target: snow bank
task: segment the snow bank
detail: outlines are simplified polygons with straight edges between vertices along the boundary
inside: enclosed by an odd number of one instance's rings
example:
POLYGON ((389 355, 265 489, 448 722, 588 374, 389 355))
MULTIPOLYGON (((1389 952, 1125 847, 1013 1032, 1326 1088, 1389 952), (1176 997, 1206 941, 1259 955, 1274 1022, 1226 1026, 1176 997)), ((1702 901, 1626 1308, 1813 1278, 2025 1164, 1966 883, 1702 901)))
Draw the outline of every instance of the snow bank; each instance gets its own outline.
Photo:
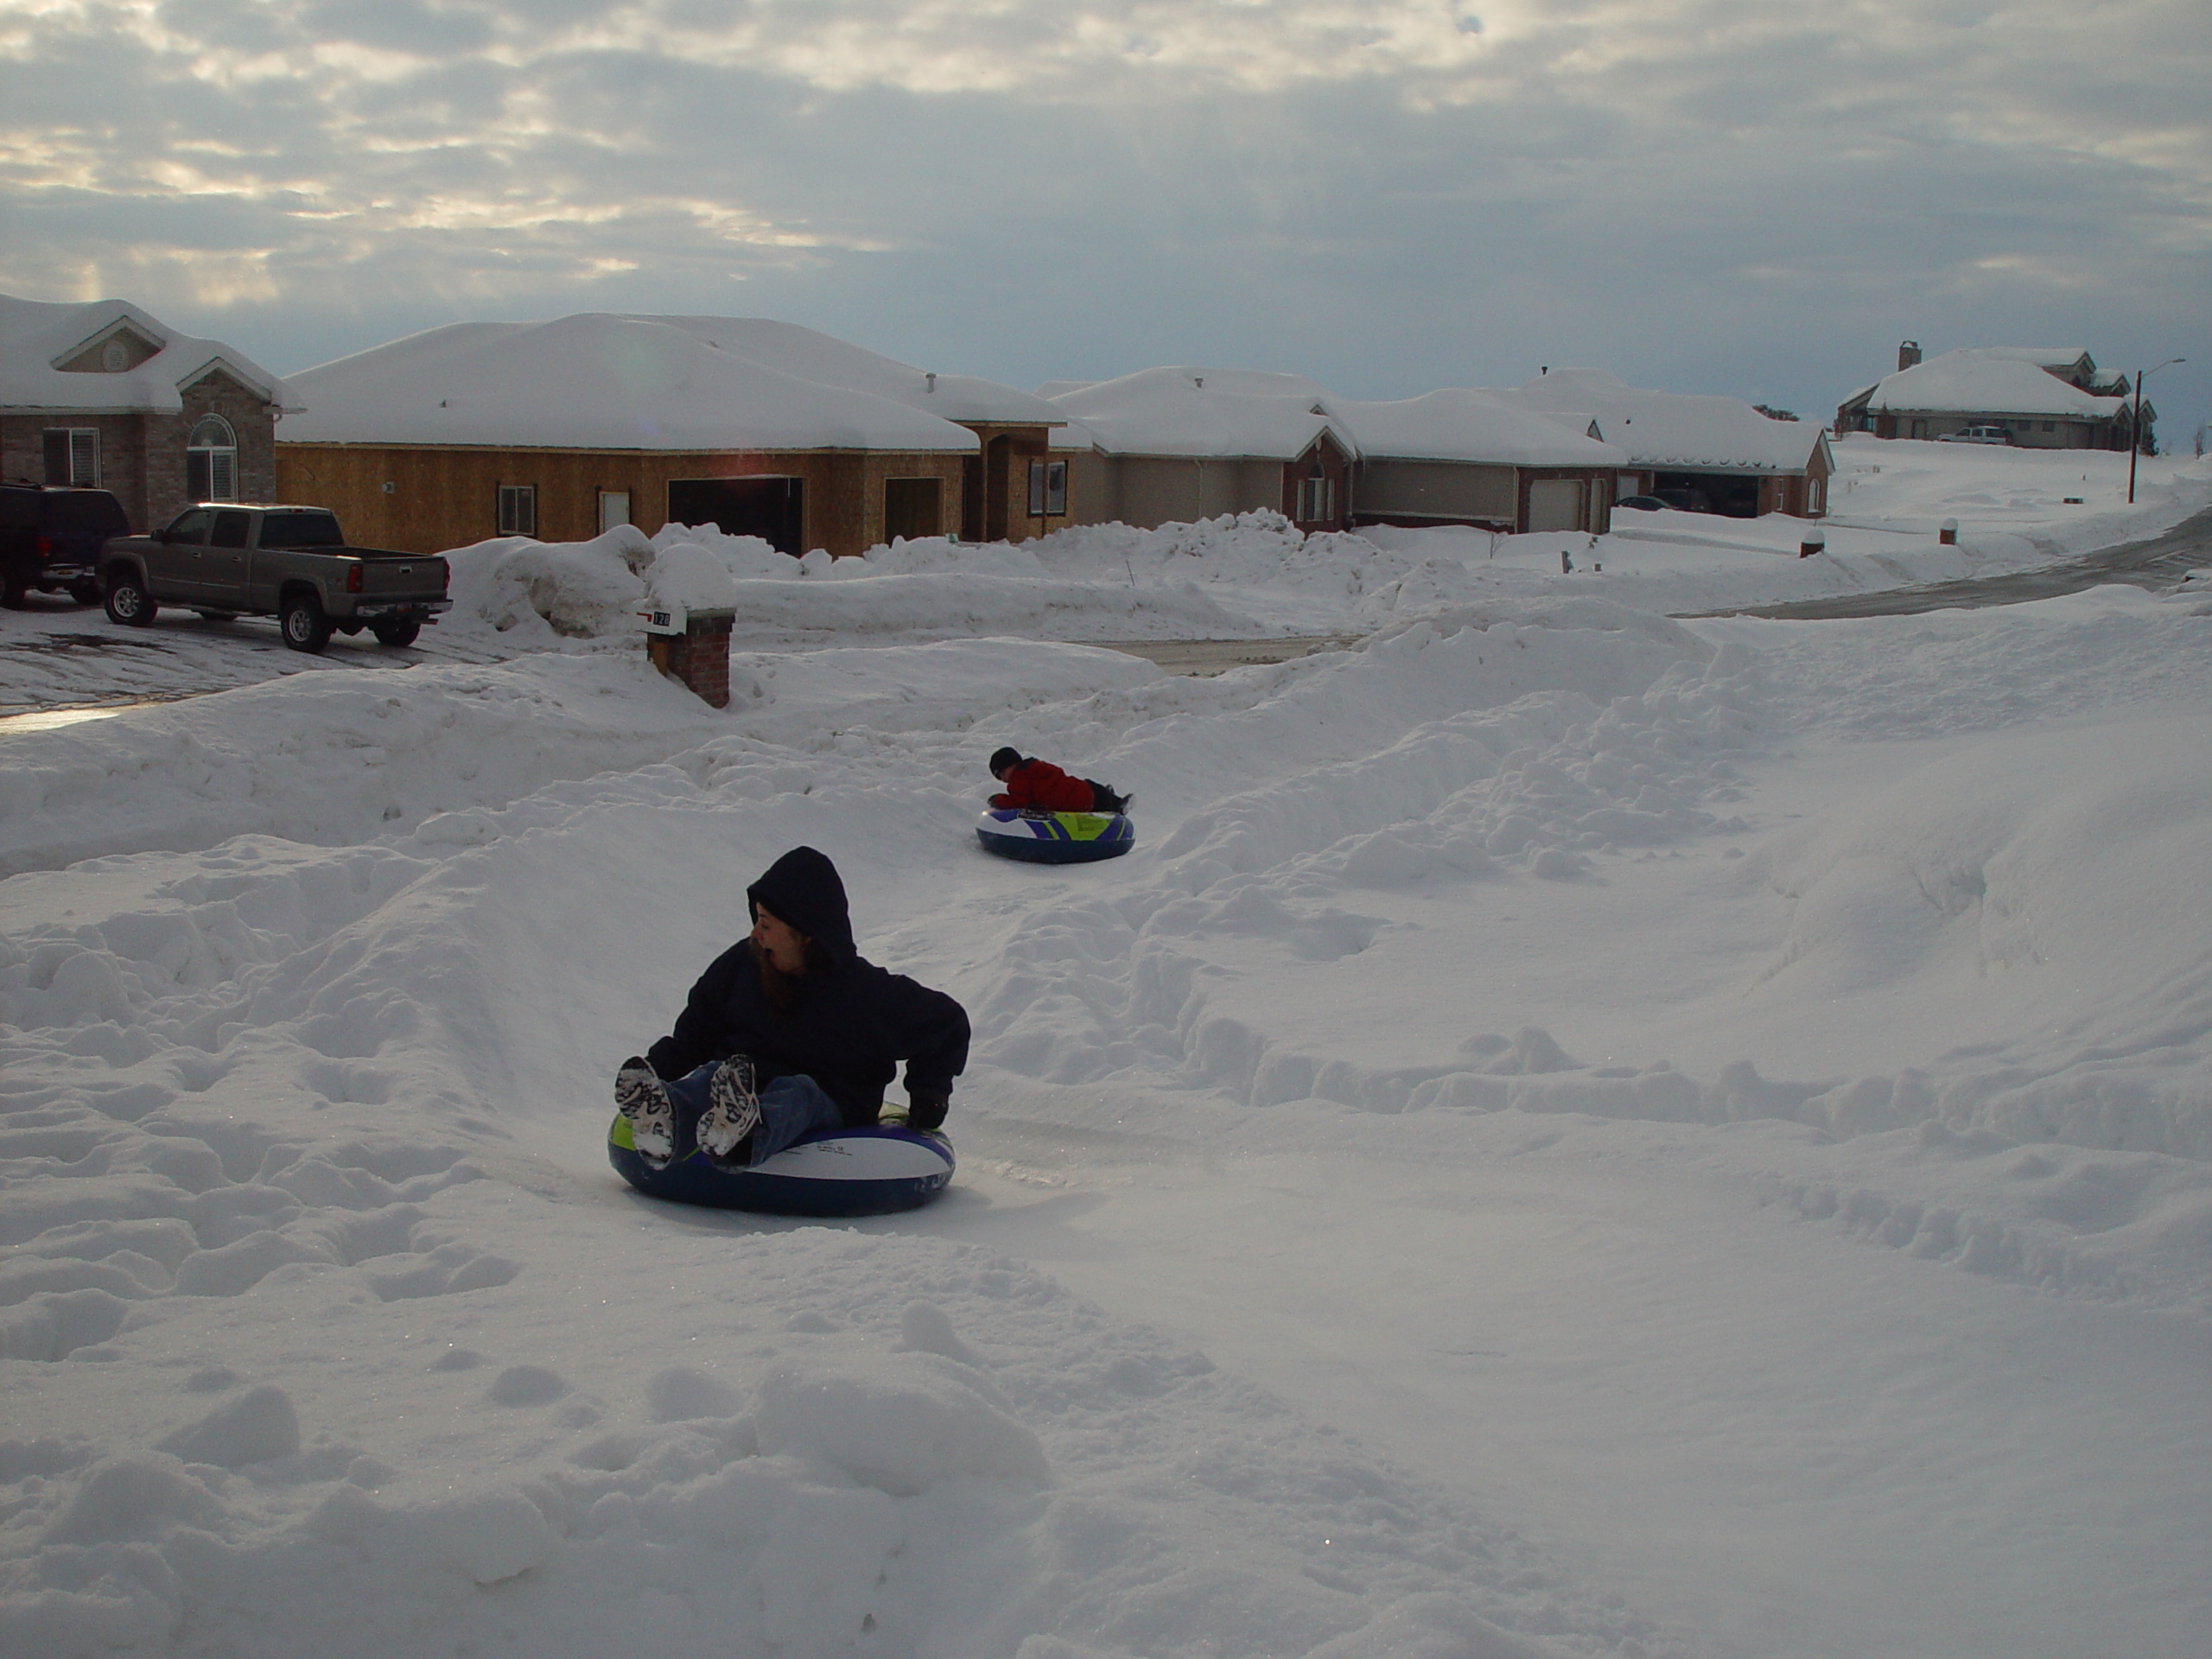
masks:
POLYGON ((2059 1659, 2126 1629, 2137 1652, 2182 1655, 2201 1625, 2202 1319, 2212 1300, 2212 990, 2203 953, 2212 622, 2200 597, 2101 594, 2024 608, 1830 625, 1667 620, 1590 582, 1291 531, 1262 516, 1153 532, 1099 528, 1014 549, 903 543, 866 562, 798 562, 691 531, 472 549, 462 639, 542 642, 509 663, 347 666, 6 741, 0 789, 1 1268, 0 1648, 29 1653, 900 1652, 1017 1656, 1622 1655, 1848 1649, 1936 1629, 1944 1651, 2059 1659), (838 861, 869 956, 957 994, 976 1030, 952 1121, 963 1174, 931 1210, 839 1228, 678 1211, 634 1198, 605 1167, 606 1080, 745 925, 744 884, 799 842, 838 861), (1137 793, 1140 846, 1108 867, 1023 870, 973 847, 985 755, 1007 741, 1137 793), (660 560, 728 582, 763 630, 844 630, 833 648, 741 648, 734 709, 717 714, 650 672, 618 612, 660 560), (1206 680, 1039 637, 912 638, 976 616, 1068 631, 1365 617, 1356 643, 1206 680))

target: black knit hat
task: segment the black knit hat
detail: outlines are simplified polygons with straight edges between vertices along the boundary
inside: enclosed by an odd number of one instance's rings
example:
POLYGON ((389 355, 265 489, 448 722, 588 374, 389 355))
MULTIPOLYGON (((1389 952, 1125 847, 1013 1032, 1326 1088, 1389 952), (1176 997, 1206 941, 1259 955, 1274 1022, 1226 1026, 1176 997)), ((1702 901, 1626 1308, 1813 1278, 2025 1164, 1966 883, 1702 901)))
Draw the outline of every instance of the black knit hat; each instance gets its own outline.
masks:
POLYGON ((1001 747, 992 754, 988 764, 989 772, 995 777, 1001 774, 1007 770, 1021 763, 1023 758, 1018 750, 1011 747, 1001 747))

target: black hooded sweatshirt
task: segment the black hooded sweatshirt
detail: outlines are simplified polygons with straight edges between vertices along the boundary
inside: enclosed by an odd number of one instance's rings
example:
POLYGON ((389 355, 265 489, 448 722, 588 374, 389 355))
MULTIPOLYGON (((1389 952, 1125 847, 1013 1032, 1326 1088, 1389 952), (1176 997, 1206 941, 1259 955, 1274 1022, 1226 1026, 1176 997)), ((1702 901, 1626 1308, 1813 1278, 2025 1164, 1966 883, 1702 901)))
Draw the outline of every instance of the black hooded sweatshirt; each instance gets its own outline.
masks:
POLYGON ((743 1052, 753 1059, 759 1087, 788 1075, 809 1075, 836 1101, 848 1127, 874 1124, 899 1061, 906 1061, 908 1099, 945 1096, 965 1065, 970 1029, 965 1012, 953 998, 865 961, 855 948, 844 886, 830 858, 803 845, 783 855, 747 893, 752 912, 765 908, 821 948, 807 971, 793 979, 790 1009, 779 1017, 763 990, 756 949, 748 937, 713 962, 693 988, 671 1034, 653 1045, 646 1058, 659 1077, 673 1081, 703 1064, 743 1052))

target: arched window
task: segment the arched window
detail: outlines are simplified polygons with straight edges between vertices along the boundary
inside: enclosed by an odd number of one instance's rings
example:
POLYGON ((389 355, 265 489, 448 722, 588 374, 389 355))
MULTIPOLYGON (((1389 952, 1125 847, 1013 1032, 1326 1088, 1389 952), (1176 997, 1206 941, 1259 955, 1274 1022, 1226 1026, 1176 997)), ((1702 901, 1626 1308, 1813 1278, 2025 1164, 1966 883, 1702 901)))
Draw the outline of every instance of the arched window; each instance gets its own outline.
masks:
POLYGON ((218 415, 207 414, 196 423, 187 439, 187 493, 194 501, 232 501, 237 499, 236 468, 237 449, 235 435, 229 423, 218 415))

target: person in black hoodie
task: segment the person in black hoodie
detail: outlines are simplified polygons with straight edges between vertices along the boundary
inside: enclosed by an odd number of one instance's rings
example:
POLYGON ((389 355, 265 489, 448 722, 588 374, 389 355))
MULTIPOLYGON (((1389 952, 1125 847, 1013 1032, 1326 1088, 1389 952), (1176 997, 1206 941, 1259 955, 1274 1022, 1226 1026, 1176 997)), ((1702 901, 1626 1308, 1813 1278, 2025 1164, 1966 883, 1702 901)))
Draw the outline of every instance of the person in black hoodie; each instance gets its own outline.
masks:
POLYGON ((953 998, 865 961, 855 947, 844 887, 830 859, 803 845, 784 854, 747 892, 753 931, 711 963, 692 988, 671 1033, 621 1066, 613 1086, 617 1105, 631 1122, 633 1144, 650 1161, 668 1161, 690 1140, 724 1161, 755 1165, 810 1132, 876 1123, 899 1061, 905 1061, 909 1127, 933 1131, 945 1121, 953 1080, 964 1068, 970 1032, 966 1013, 953 998))

